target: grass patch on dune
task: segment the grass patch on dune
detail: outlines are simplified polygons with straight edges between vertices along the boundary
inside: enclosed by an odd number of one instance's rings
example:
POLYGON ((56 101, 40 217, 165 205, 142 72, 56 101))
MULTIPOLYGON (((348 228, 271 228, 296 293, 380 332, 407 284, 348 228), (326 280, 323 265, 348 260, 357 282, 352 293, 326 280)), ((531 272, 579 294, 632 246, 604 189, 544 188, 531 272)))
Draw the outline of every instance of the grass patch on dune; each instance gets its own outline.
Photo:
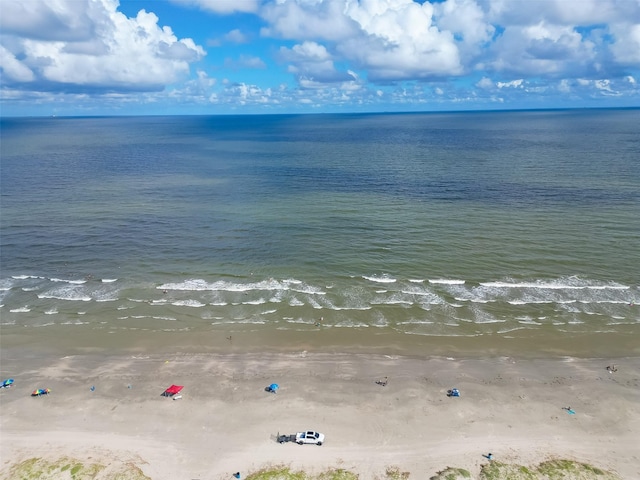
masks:
POLYGON ((537 471, 545 475, 550 480, 589 480, 593 479, 602 480, 618 480, 619 477, 613 474, 584 463, 561 460, 552 460, 539 465, 537 471))
POLYGON ((348 471, 341 469, 336 469, 334 470, 330 470, 322 473, 315 478, 318 480, 358 480, 358 475, 348 471))
POLYGON ((40 458, 32 458, 19 463, 11 467, 8 473, 8 475, 3 478, 19 480, 55 480, 59 479, 78 480, 91 480, 96 478, 106 466, 96 463, 83 464, 76 460, 64 457, 56 461, 51 461, 40 458))
POLYGON ((247 475, 246 480, 307 480, 307 477, 305 473, 301 471, 297 472, 293 472, 287 467, 269 467, 247 475))
POLYGON ((465 469, 455 468, 448 467, 448 468, 444 470, 439 472, 434 476, 430 477, 430 480, 463 480, 472 479, 471 473, 465 469))
POLYGON ((387 467, 385 474, 384 480, 405 480, 409 479, 410 473, 401 471, 399 467, 395 466, 390 466, 392 467, 387 467))
POLYGON ((245 480, 358 480, 358 475, 343 469, 330 469, 315 476, 311 476, 303 471, 293 471, 289 468, 284 466, 280 466, 262 469, 256 472, 250 473, 245 480))
MULTIPOLYGON (((619 476, 614 474, 583 463, 567 460, 553 460, 531 467, 515 464, 509 464, 496 461, 492 461, 483 466, 477 478, 466 469, 449 467, 431 476, 416 475, 416 478, 428 478, 432 480, 621 480, 619 476)), ((289 467, 283 466, 268 467, 248 475, 245 480, 359 480, 359 475, 350 471, 341 469, 330 469, 316 475, 312 475, 302 471, 291 471, 289 467)), ((411 476, 410 472, 402 471, 398 466, 389 466, 383 474, 375 476, 375 480, 408 480, 411 476)))
POLYGON ((482 467, 480 475, 480 480, 501 480, 505 479, 520 480, 541 480, 540 476, 533 472, 528 468, 523 466, 511 464, 505 464, 497 461, 493 461, 482 467))
POLYGON ((506 464, 494 461, 482 467, 479 480, 516 480, 620 480, 620 477, 614 474, 583 463, 567 460, 552 460, 540 464, 536 467, 529 468, 524 466, 510 464, 506 464))
MULTIPOLYGON (((283 466, 271 466, 249 474, 245 480, 360 480, 359 474, 344 469, 336 468, 332 468, 324 471, 316 475, 312 475, 302 471, 292 471, 289 467, 283 466)), ((376 477, 376 480, 408 480, 411 473, 401 471, 399 467, 391 466, 386 469, 385 474, 381 477, 376 477)))
POLYGON ((131 465, 106 466, 99 463, 86 462, 84 463, 76 459, 64 457, 54 461, 41 458, 32 458, 11 466, 7 471, 2 473, 0 478, 8 480, 152 480, 145 476, 137 466, 131 465))
MULTIPOLYGON (((545 462, 533 467, 492 461, 482 466, 479 475, 475 477, 465 469, 448 467, 430 477, 422 472, 415 473, 415 478, 428 478, 432 480, 622 480, 617 475, 580 462, 558 459, 545 462)), ((82 462, 76 459, 64 457, 55 461, 39 458, 32 458, 2 469, 0 480, 153 480, 142 473, 141 469, 132 463, 110 462, 108 466, 95 462, 82 462)), ((302 470, 295 471, 287 466, 280 465, 266 467, 243 476, 243 480, 360 480, 359 474, 340 468, 330 468, 320 473, 312 475, 302 470)), ((411 474, 395 466, 390 466, 374 480, 409 480, 411 474)))

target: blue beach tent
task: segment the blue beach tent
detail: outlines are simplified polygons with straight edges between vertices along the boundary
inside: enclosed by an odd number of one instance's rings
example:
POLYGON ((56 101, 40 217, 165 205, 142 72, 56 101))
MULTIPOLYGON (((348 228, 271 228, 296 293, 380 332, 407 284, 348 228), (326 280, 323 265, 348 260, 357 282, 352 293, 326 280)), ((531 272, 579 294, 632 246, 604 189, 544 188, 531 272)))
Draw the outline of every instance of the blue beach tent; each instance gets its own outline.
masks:
POLYGON ((272 393, 277 393, 277 391, 279 387, 279 385, 274 383, 269 386, 269 391, 272 393))

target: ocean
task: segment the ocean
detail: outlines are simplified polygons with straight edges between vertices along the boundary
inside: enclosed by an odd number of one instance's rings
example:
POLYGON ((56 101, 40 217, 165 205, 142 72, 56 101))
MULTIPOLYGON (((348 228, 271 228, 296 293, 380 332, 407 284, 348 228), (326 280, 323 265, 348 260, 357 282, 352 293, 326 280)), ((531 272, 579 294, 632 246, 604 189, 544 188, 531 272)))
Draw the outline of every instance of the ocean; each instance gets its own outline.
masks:
POLYGON ((296 348, 305 344, 386 347, 465 344, 482 351, 515 340, 518 350, 544 351, 547 345, 560 352, 638 353, 640 339, 640 109, 382 114, 40 118, 1 118, 0 123, 0 324, 3 347, 24 338, 56 343, 72 337, 97 347, 163 337, 165 342, 206 342, 251 336, 253 344, 296 348))

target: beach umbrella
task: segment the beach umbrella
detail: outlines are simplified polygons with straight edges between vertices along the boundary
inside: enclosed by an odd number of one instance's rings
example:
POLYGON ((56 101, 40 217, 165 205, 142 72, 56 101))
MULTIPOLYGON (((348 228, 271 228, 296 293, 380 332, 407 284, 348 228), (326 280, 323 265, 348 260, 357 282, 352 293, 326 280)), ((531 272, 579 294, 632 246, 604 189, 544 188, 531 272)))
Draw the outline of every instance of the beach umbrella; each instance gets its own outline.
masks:
POLYGON ((276 393, 277 389, 278 391, 279 385, 274 383, 272 384, 271 384, 269 388, 271 392, 276 393))
POLYGON ((50 393, 50 390, 48 389, 37 389, 32 392, 31 396, 37 396, 46 395, 50 393))

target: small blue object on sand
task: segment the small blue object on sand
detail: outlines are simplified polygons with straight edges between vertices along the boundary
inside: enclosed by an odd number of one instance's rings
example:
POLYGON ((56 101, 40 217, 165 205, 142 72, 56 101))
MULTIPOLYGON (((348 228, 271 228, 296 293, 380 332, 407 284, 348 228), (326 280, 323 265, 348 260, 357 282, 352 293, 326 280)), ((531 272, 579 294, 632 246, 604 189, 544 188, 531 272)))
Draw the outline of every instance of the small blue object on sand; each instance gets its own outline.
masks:
POLYGON ((575 410, 569 409, 567 411, 568 414, 574 415, 577 412, 573 411, 575 410))
POLYGON ((14 383, 14 379, 10 378, 5 380, 0 384, 0 388, 9 388, 14 383))

